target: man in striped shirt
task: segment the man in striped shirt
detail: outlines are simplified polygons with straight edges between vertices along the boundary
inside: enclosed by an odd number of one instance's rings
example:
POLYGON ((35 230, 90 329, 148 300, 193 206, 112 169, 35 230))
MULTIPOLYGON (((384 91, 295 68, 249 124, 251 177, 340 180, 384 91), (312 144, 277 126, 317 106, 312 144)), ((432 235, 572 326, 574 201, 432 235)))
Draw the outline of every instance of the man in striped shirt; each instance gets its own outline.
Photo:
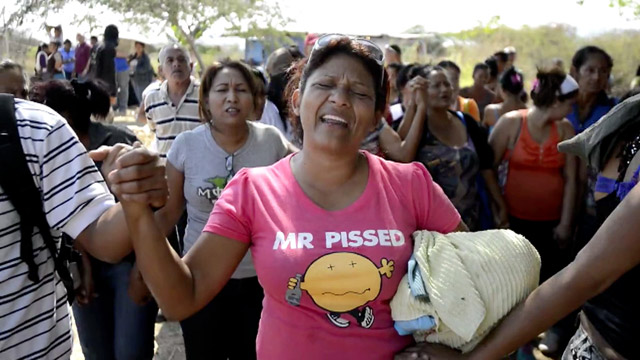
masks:
MULTIPOLYGON (((62 233, 68 234, 90 253, 101 260, 115 262, 131 252, 132 248, 125 219, 120 205, 115 203, 103 178, 77 137, 64 119, 48 107, 28 101, 15 99, 15 114, 20 141, 36 187, 40 190, 43 206, 54 239, 58 245, 62 233)), ((71 332, 66 290, 54 268, 53 260, 38 230, 34 229, 32 238, 33 256, 40 280, 33 283, 28 277, 28 266, 22 259, 20 253, 21 243, 20 218, 4 191, 0 187, 0 359, 69 359, 71 352, 71 332)), ((130 192, 126 196, 154 206, 163 206, 168 193, 163 167, 158 156, 144 149, 118 146, 102 149, 91 155, 97 161, 103 161, 102 171, 108 175, 111 188, 130 192)))
POLYGON ((187 50, 176 44, 171 44, 164 47, 159 54, 159 59, 165 80, 161 85, 159 89, 150 91, 144 100, 144 107, 149 126, 155 133, 157 149, 161 157, 165 159, 174 139, 181 133, 192 129, 200 125, 198 109, 199 85, 195 78, 191 77, 192 64, 187 50))

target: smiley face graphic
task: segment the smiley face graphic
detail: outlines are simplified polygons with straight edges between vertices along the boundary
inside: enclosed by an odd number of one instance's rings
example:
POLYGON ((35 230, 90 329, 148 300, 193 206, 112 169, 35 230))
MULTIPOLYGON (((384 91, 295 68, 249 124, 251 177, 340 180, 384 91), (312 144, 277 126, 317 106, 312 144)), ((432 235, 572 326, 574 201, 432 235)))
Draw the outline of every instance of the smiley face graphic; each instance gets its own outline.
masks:
POLYGON ((376 299, 380 293, 382 285, 382 275, 391 278, 394 267, 394 262, 382 258, 380 268, 369 259, 359 254, 344 252, 337 252, 322 256, 309 265, 304 275, 304 279, 300 281, 300 276, 289 279, 288 289, 293 290, 298 287, 306 291, 317 306, 329 312, 328 317, 336 326, 343 327, 349 326, 349 322, 341 318, 341 314, 348 313, 355 317, 359 324, 366 328, 370 327, 374 320, 372 308, 367 307, 361 311, 359 308, 376 299))

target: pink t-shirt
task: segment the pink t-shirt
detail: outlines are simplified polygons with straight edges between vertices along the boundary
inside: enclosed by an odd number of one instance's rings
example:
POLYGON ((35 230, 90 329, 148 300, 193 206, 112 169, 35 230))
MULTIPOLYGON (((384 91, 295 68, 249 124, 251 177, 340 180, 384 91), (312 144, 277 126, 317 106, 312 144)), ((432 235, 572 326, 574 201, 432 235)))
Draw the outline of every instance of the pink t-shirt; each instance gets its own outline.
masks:
POLYGON ((426 229, 446 233, 454 230, 460 221, 460 215, 421 163, 398 164, 364 152, 369 163, 369 177, 364 193, 352 204, 343 210, 329 211, 320 208, 307 197, 293 176, 289 156, 271 166, 241 170, 229 183, 216 203, 204 231, 213 233, 250 244, 255 267, 265 295, 257 343, 258 359, 390 359, 412 341, 410 337, 400 337, 394 329, 389 303, 406 271, 413 246, 411 235, 415 230, 426 229))

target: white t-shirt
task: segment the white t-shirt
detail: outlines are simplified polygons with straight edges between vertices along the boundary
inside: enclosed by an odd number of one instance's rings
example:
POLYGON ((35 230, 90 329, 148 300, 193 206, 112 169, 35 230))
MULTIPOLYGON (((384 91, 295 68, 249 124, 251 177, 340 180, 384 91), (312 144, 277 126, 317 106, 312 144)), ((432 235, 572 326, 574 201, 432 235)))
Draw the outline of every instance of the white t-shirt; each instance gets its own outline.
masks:
MULTIPOLYGON (((186 202, 188 220, 184 242, 184 253, 186 254, 199 237, 208 219, 215 202, 219 197, 231 176, 241 169, 247 167, 255 167, 271 165, 287 155, 288 150, 286 141, 282 135, 275 127, 248 120, 249 135, 244 145, 231 156, 216 143, 211 133, 209 124, 204 124, 193 130, 182 133, 177 137, 169 151, 168 160, 176 169, 184 174, 184 182, 183 191, 186 202), (232 165, 231 171, 227 171, 227 157, 232 165)), ((234 278, 244 278, 256 275, 249 252, 242 261, 232 276, 234 278)))
POLYGON ((268 100, 266 100, 263 111, 261 119, 258 121, 264 124, 275 126, 282 134, 286 136, 286 131, 278 109, 275 104, 268 100))
MULTIPOLYGON (((54 269, 52 258, 37 230, 32 238, 35 262, 38 266, 40 281, 36 284, 27 278, 28 266, 20 258, 20 237, 19 217, 4 191, 0 189, 0 359, 50 359, 69 358, 71 351, 71 332, 66 290, 54 269)), ((114 200, 99 172, 70 127, 62 117, 46 106, 17 99, 15 113, 22 146, 36 186, 41 192, 44 203, 44 208, 53 238, 58 243, 63 232, 74 238, 105 211, 114 205, 114 200)))

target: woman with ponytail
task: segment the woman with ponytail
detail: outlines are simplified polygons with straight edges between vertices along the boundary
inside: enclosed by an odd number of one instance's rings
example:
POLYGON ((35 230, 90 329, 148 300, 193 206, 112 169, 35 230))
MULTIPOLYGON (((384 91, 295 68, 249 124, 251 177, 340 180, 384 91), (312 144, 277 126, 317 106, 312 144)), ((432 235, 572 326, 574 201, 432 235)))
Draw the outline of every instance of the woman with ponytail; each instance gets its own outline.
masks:
POLYGON ((557 149, 557 143, 575 136, 573 128, 565 116, 569 113, 577 95, 578 85, 574 79, 559 69, 538 70, 536 83, 531 93, 534 105, 530 108, 508 113, 501 117, 488 140, 495 152, 496 166, 507 160, 509 164, 503 191, 508 209, 511 229, 527 237, 539 251, 542 259, 541 281, 544 281, 560 269, 563 265, 558 258, 559 249, 566 246, 572 234, 576 187, 576 157, 560 154, 557 149))
MULTIPOLYGON (((76 302, 73 306, 74 315, 83 352, 86 359, 152 359, 154 351, 154 326, 157 307, 144 286, 140 274, 135 268, 135 258, 132 254, 118 264, 109 264, 98 260, 79 249, 82 254, 82 286, 76 293, 76 302)), ((76 80, 52 80, 38 85, 37 93, 41 94, 43 103, 57 112, 66 119, 88 151, 104 146, 110 146, 120 143, 132 144, 137 140, 134 134, 125 128, 91 121, 91 114, 102 118, 109 113, 110 99, 106 84, 99 80, 80 82, 76 80)))
POLYGON ((521 96, 524 86, 524 81, 523 74, 515 68, 511 67, 504 72, 500 77, 497 89, 497 95, 504 100, 502 103, 487 105, 484 111, 483 124, 491 131, 501 116, 511 111, 517 110, 526 109, 526 105, 522 100, 521 96))

